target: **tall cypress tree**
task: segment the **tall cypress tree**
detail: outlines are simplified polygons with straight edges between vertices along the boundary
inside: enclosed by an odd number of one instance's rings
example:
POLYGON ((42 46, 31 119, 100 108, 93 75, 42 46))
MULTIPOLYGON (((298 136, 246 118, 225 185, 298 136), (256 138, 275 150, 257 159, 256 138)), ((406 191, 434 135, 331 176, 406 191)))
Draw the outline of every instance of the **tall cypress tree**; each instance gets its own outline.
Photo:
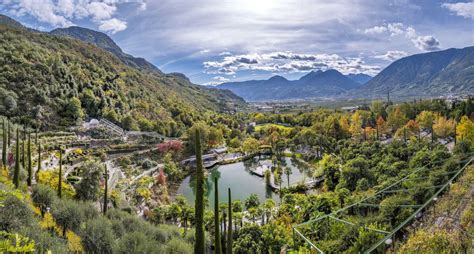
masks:
POLYGON ((107 213, 108 195, 108 171, 106 163, 104 167, 105 171, 105 176, 104 174, 105 180, 104 196, 103 205, 103 214, 105 215, 107 213))
POLYGON ((8 147, 12 146, 11 145, 11 134, 10 136, 11 132, 10 122, 7 118, 7 123, 8 129, 7 127, 8 136, 7 134, 8 140, 7 140, 8 142, 8 147))
POLYGON ((228 188, 228 221, 227 240, 226 253, 228 254, 232 254, 233 236, 232 235, 232 205, 231 194, 231 190, 232 189, 228 188))
POLYGON ((215 190, 214 201, 214 219, 215 247, 215 253, 218 254, 222 254, 221 242, 220 238, 220 234, 219 227, 220 229, 219 216, 219 209, 218 190, 218 179, 217 175, 214 179, 215 190))
POLYGON ((16 136, 16 142, 15 161, 15 166, 13 180, 15 187, 17 188, 19 187, 19 183, 20 165, 21 161, 20 160, 20 148, 19 133, 19 129, 17 129, 16 136))
POLYGON ((35 145, 38 145, 38 127, 36 127, 35 130, 35 145))
POLYGON ((5 119, 3 121, 3 136, 2 153, 2 157, 3 169, 6 170, 7 160, 7 142, 8 136, 6 124, 5 119))
POLYGON ((28 172, 27 185, 30 186, 31 186, 32 182, 32 168, 31 151, 31 136, 29 132, 28 134, 28 144, 27 149, 28 163, 27 161, 28 172))
POLYGON ((204 174, 202 162, 202 152, 200 132, 199 129, 196 129, 195 134, 195 141, 196 163, 196 188, 195 211, 195 225, 196 229, 195 233, 195 237, 194 254, 205 254, 205 247, 204 240, 205 242, 204 221, 203 217, 204 211, 204 174))
POLYGON ((62 149, 63 148, 59 147, 59 167, 58 184, 58 188, 57 193, 58 191, 58 197, 61 198, 62 198, 62 149))
POLYGON ((38 143, 38 160, 37 164, 38 162, 37 170, 35 174, 36 179, 38 182, 38 175, 41 170, 41 161, 42 163, 41 154, 41 145, 42 144, 38 143))
POLYGON ((26 150, 25 148, 26 144, 26 140, 25 137, 22 141, 21 151, 22 165, 25 170, 26 168, 26 160, 25 158, 26 154, 26 150))

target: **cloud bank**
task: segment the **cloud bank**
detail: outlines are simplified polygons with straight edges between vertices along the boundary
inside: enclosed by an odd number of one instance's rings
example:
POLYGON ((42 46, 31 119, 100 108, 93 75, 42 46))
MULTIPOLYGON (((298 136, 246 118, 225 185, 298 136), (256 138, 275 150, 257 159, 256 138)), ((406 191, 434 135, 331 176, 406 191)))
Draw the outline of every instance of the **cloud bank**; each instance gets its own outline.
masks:
POLYGON ((46 23, 54 27, 67 27, 75 25, 74 21, 79 20, 88 19, 97 24, 100 31, 108 32, 112 34, 127 29, 127 22, 116 17, 118 6, 127 3, 135 3, 140 11, 146 9, 146 3, 142 0, 105 0, 101 1, 97 0, 4 0, 0 5, 0 9, 7 9, 10 14, 17 17, 28 15, 35 18, 39 21, 46 23))
MULTIPOLYGON (((440 49, 440 44, 439 40, 432 35, 419 36, 416 31, 414 27, 410 26, 407 26, 402 23, 390 23, 380 26, 373 26, 375 27, 365 29, 363 33, 371 35, 384 34, 390 34, 391 37, 396 36, 403 35, 413 43, 415 47, 421 50, 426 51, 434 51, 440 49)), ((385 59, 380 57, 378 58, 385 59)))
POLYGON ((446 3, 442 4, 442 7, 446 8, 455 14, 462 17, 470 19, 474 19, 474 2, 461 2, 457 3, 446 3))
POLYGON ((216 74, 233 75, 240 71, 248 70, 255 71, 265 71, 275 73, 283 73, 304 72, 312 70, 320 70, 335 69, 345 74, 354 73, 364 73, 370 75, 374 75, 380 71, 380 66, 366 64, 360 57, 345 57, 335 54, 299 54, 291 52, 273 52, 269 53, 261 54, 226 55, 218 61, 207 61, 203 63, 207 73, 212 74, 216 74))

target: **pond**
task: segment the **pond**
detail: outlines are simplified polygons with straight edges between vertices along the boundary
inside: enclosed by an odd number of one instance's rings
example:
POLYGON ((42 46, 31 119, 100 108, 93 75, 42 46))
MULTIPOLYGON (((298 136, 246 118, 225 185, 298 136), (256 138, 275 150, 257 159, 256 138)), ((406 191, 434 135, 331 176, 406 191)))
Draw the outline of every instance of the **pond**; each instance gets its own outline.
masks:
MULTIPOLYGON (((206 192, 205 195, 209 201, 209 208, 212 209, 214 202, 214 188, 213 177, 215 174, 219 175, 219 203, 228 203, 228 188, 231 188, 232 194, 232 200, 240 199, 244 203, 245 199, 253 193, 256 193, 262 203, 267 199, 272 198, 277 204, 280 201, 278 193, 274 193, 265 183, 265 179, 252 174, 251 170, 263 165, 271 165, 272 162, 270 156, 260 156, 244 161, 225 165, 221 165, 209 170, 206 178, 205 185, 206 192)), ((289 157, 285 157, 280 162, 282 167, 287 167, 291 169, 291 173, 288 177, 283 169, 282 182, 282 187, 286 187, 289 181, 290 185, 301 182, 310 177, 310 171, 305 165, 298 161, 289 157)), ((184 179, 176 193, 185 196, 190 205, 194 204, 195 196, 195 175, 193 174, 184 179)))

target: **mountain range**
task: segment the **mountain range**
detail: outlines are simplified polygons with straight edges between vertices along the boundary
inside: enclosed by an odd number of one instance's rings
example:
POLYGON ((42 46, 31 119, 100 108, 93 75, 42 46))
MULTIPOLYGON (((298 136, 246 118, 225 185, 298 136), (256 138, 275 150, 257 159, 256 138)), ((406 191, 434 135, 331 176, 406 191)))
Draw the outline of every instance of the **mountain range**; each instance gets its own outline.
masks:
POLYGON ((254 101, 293 100, 304 100, 334 98, 380 98, 386 96, 388 91, 395 99, 402 100, 411 98, 430 97, 445 95, 474 95, 474 46, 460 49, 451 49, 408 56, 398 60, 389 65, 373 78, 364 74, 354 74, 344 75, 335 70, 319 71, 312 71, 299 79, 290 81, 280 76, 275 76, 267 80, 254 80, 239 82, 229 82, 216 86, 222 89, 228 89, 247 100, 254 101))
POLYGON ((384 69, 372 79, 358 89, 346 94, 347 96, 363 98, 370 98, 379 97, 389 91, 392 96, 402 99, 413 97, 429 97, 445 95, 474 95, 474 46, 459 49, 452 48, 445 50, 414 55, 405 57, 394 62, 384 69))
POLYGON ((52 125, 68 126, 77 117, 106 118, 128 129, 155 130, 167 135, 178 135, 202 116, 205 111, 228 111, 245 106, 245 101, 230 91, 193 84, 185 75, 178 73, 165 74, 146 60, 128 55, 106 34, 83 28, 75 27, 54 30, 50 32, 41 32, 25 27, 16 21, 4 15, 0 15, 0 114, 13 118, 38 119, 43 126, 52 125))
POLYGON ((246 100, 251 101, 291 100, 334 97, 344 93, 348 91, 359 87, 372 77, 362 74, 344 75, 336 70, 332 69, 324 71, 311 71, 297 80, 288 80, 281 76, 274 76, 267 80, 252 80, 248 81, 223 83, 223 84, 216 86, 221 89, 229 89, 246 100))

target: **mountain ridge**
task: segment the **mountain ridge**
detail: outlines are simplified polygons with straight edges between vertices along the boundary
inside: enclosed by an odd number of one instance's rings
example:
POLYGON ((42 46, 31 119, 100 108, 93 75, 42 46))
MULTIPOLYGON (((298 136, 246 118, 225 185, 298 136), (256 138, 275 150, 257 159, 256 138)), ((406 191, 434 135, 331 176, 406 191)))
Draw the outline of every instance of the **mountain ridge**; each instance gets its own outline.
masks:
POLYGON ((308 99, 318 97, 327 97, 339 95, 345 91, 359 87, 361 84, 349 78, 333 68, 325 71, 318 70, 309 72, 296 80, 290 80, 278 75, 273 76, 265 80, 252 80, 240 82, 229 82, 221 84, 215 87, 222 89, 228 89, 247 100, 255 101, 268 100, 281 100, 308 99))
POLYGON ((384 96, 389 91, 393 96, 408 97, 438 96, 452 94, 474 93, 474 46, 458 49, 454 48, 433 52, 417 54, 405 57, 395 61, 384 69, 368 82, 351 93, 345 95, 352 97, 366 97, 370 98, 384 96))

